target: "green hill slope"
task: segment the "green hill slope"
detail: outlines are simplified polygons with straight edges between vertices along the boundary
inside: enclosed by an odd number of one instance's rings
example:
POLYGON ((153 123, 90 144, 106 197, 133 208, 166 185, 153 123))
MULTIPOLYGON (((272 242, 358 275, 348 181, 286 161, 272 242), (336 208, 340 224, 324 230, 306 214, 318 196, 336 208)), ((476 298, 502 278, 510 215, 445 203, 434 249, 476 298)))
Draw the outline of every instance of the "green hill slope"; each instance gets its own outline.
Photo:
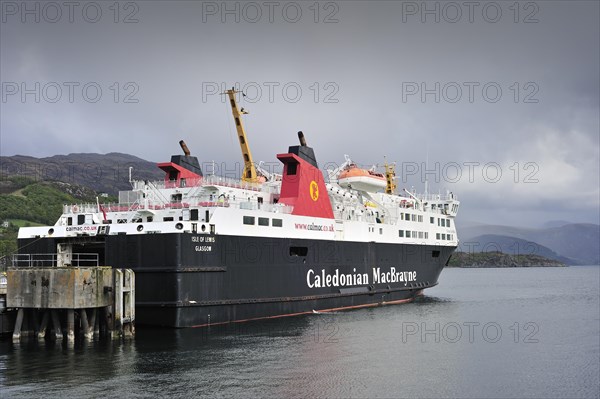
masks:
POLYGON ((37 182, 29 178, 17 176, 2 177, 0 184, 0 231, 0 269, 6 265, 6 257, 10 257, 16 250, 16 239, 19 227, 32 226, 37 224, 48 225, 53 225, 62 213, 63 205, 85 202, 95 202, 96 193, 92 190, 81 186, 60 182, 37 182))

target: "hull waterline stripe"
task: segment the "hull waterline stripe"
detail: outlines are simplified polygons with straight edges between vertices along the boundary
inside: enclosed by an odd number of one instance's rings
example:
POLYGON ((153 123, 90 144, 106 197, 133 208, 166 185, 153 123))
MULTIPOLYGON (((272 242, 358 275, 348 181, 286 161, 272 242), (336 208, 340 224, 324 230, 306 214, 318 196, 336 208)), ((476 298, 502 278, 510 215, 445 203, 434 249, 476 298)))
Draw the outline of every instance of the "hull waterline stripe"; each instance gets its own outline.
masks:
MULTIPOLYGON (((240 320, 229 321, 225 322, 211 323, 189 326, 192 328, 198 328, 228 324, 270 319, 274 319, 286 317, 290 317, 311 314, 315 313, 311 310, 309 311, 294 313, 270 316, 259 317, 240 320)), ((323 313, 356 309, 400 304, 412 302, 415 298, 411 298, 392 301, 376 303, 357 305, 343 307, 315 310, 317 312, 323 313)))
POLYGON ((407 287, 392 289, 385 289, 356 293, 340 294, 342 293, 310 296, 296 297, 266 298, 254 299, 224 300, 220 301, 208 301, 193 303, 171 302, 136 302, 136 307, 179 307, 183 308, 190 307, 215 306, 232 305, 239 305, 263 303, 291 302, 312 300, 329 299, 334 298, 382 294, 387 294, 393 292, 417 290, 417 292, 438 285, 437 281, 435 284, 421 286, 419 287, 407 287))

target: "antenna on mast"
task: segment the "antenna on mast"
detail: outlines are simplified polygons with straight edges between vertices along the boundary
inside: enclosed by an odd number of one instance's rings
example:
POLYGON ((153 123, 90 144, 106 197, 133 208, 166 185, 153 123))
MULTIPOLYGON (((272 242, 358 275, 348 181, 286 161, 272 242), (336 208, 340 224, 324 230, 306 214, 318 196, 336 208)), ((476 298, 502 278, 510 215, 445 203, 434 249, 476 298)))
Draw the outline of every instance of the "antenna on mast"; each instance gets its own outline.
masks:
MULTIPOLYGON (((428 169, 428 165, 429 147, 429 141, 427 138, 426 147, 426 172, 428 169)), ((425 175, 425 190, 424 194, 426 198, 428 194, 428 185, 427 172, 425 175)))

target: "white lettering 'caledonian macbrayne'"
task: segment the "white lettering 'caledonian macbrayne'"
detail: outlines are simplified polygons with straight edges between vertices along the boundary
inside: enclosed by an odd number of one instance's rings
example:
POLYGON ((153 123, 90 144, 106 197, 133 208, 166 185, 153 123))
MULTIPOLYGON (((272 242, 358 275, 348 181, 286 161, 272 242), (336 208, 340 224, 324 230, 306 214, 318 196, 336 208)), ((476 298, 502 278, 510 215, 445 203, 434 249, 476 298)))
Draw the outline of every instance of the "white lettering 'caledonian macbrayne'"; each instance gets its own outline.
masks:
MULTIPOLYGON (((366 273, 356 273, 356 269, 353 269, 353 273, 341 274, 337 268, 333 274, 326 273, 325 269, 322 269, 320 274, 316 273, 313 269, 309 269, 307 273, 306 280, 309 288, 336 287, 342 286, 343 287, 365 285, 369 285, 369 275, 366 273)), ((405 286, 410 282, 416 281, 417 275, 416 271, 408 271, 398 272, 395 267, 391 267, 389 271, 383 273, 379 267, 377 268, 372 268, 373 284, 386 283, 392 283, 403 282, 405 286)))

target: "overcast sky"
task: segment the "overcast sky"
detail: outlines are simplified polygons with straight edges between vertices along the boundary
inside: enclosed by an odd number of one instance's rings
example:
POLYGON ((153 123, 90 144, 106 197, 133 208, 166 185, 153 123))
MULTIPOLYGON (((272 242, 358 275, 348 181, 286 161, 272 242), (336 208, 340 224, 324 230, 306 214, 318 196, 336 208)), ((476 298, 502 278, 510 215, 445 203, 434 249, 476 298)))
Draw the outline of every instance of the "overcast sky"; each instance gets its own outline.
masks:
POLYGON ((432 192, 451 190, 460 197, 462 220, 536 226, 551 219, 599 223, 599 75, 599 1, 476 2, 394 2, 390 1, 286 2, 168 2, 164 1, 108 2, 3 2, 0 30, 0 70, 2 85, 0 154, 4 156, 19 154, 40 157, 78 152, 124 152, 159 163, 180 152, 178 141, 184 138, 192 152, 203 161, 214 161, 229 168, 241 159, 229 108, 218 92, 234 85, 245 88, 247 96, 240 104, 251 112, 244 118, 255 160, 279 165, 274 155, 297 143, 296 131, 303 130, 321 165, 343 162, 345 153, 364 166, 396 161, 400 187, 422 191, 425 172, 432 192))

